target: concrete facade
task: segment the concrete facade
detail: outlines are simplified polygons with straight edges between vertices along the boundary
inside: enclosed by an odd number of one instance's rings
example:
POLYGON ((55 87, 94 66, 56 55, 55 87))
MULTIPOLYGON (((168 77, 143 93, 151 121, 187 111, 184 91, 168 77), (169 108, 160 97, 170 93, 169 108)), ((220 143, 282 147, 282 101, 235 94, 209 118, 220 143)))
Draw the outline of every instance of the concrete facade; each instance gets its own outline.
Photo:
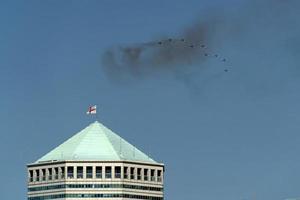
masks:
POLYGON ((59 200, 66 199, 74 200, 83 199, 87 200, 104 199, 110 200, 133 199, 163 200, 164 195, 164 165, 160 163, 155 163, 125 160, 121 161, 81 160, 50 160, 48 161, 38 162, 27 165, 28 181, 28 200, 38 200, 55 199, 59 200))

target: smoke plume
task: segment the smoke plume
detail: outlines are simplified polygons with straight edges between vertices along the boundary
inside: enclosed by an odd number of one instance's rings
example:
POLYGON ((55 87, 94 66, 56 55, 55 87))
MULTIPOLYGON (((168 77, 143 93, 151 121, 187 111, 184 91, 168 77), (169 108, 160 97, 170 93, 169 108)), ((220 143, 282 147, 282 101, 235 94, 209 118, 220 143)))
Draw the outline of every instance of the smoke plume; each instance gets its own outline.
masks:
MULTIPOLYGON (((259 1, 257 0, 249 1, 245 5, 241 6, 237 13, 231 11, 225 12, 217 9, 209 12, 204 21, 203 18, 190 26, 183 28, 178 38, 159 38, 149 42, 114 47, 105 50, 102 56, 102 65, 109 76, 114 79, 133 77, 143 77, 163 72, 178 73, 175 77, 180 77, 186 82, 190 82, 185 74, 191 68, 197 66, 197 70, 202 68, 208 59, 216 59, 221 62, 225 62, 229 59, 218 53, 218 49, 225 45, 232 45, 227 41, 232 41, 243 40, 243 35, 247 35, 252 32, 255 35, 259 35, 263 27, 279 30, 286 19, 286 15, 292 10, 295 10, 295 6, 300 4, 294 0, 265 0, 259 1)), ((246 38, 252 43, 256 41, 253 36, 253 42, 251 38, 246 38)))

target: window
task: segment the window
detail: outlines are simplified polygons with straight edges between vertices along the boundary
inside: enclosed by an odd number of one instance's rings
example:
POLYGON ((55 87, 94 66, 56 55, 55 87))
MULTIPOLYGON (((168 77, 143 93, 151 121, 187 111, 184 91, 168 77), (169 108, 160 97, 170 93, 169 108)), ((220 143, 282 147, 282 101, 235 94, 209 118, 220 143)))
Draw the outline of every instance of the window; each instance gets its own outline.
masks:
POLYGON ((141 168, 137 168, 137 179, 140 180, 141 180, 141 171, 142 169, 141 168))
POLYGON ((96 178, 102 178, 102 167, 98 167, 100 166, 96 167, 96 178))
POLYGON ((130 179, 135 179, 135 174, 134 176, 135 169, 136 168, 132 167, 130 169, 130 179))
POLYGON ((86 178, 93 178, 93 168, 91 166, 87 166, 89 167, 86 167, 86 178))
POLYGON ((55 173, 54 178, 56 181, 58 178, 58 168, 56 168, 58 167, 54 168, 54 175, 55 173))
POLYGON ((61 171, 61 175, 60 173, 61 177, 59 178, 64 179, 65 179, 65 167, 61 167, 60 169, 61 171))
POLYGON ((162 181, 162 172, 163 171, 159 170, 157 172, 157 181, 160 182, 162 181))
POLYGON ((48 171, 48 180, 52 180, 52 168, 47 169, 48 171))
POLYGON ((123 174, 124 172, 124 179, 127 179, 128 177, 128 167, 124 167, 123 170, 124 170, 123 174))
POLYGON ((155 170, 153 169, 151 169, 151 176, 150 174, 151 178, 151 181, 155 181, 155 170))
POLYGON ((120 166, 116 166, 115 169, 115 178, 121 178, 121 167, 120 166))
POLYGON ((105 169, 105 178, 111 178, 112 177, 111 174, 111 167, 106 166, 105 169))
POLYGON ((45 181, 46 179, 46 169, 42 169, 42 175, 41 173, 42 177, 42 181, 45 181))
POLYGON ((74 167, 69 167, 71 166, 67 167, 67 177, 70 178, 74 178, 74 167))
POLYGON ((77 177, 78 179, 82 179, 83 177, 83 167, 77 167, 77 177))
POLYGON ((33 171, 31 170, 29 170, 29 182, 33 182, 33 171))
POLYGON ((148 169, 144 169, 144 180, 147 181, 149 180, 148 175, 148 169))
POLYGON ((38 170, 36 170, 36 181, 40 181, 40 171, 38 170))

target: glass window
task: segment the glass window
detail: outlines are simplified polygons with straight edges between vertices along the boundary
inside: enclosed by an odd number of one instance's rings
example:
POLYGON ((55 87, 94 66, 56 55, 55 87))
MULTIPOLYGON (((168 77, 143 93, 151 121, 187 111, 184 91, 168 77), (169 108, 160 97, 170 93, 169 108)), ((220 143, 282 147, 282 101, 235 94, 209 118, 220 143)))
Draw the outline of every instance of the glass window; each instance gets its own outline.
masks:
POLYGON ((48 171, 48 180, 52 180, 52 168, 49 168, 48 171))
POLYGON ((86 166, 86 178, 93 178, 93 170, 92 166, 88 166, 87 168, 86 166))
POLYGON ((153 169, 151 169, 151 176, 150 174, 151 178, 151 181, 155 181, 155 170, 153 169))
POLYGON ((116 166, 115 169, 115 178, 121 178, 121 167, 120 166, 116 166))
POLYGON ((96 168, 96 178, 102 178, 102 167, 98 166, 96 168))
POLYGON ((144 169, 144 180, 147 181, 149 180, 148 175, 148 169, 144 169))
POLYGON ((58 173, 58 167, 57 167, 55 168, 54 169, 54 174, 55 172, 54 179, 57 180, 58 179, 58 175, 59 171, 58 173))
POLYGON ((65 167, 61 167, 60 170, 61 170, 61 174, 59 175, 61 175, 61 179, 65 179, 65 167))
POLYGON ((132 167, 130 169, 130 179, 135 179, 135 174, 134 173, 135 169, 136 168, 132 167))
POLYGON ((69 166, 68 168, 67 166, 67 177, 70 178, 74 178, 74 167, 69 166))
POLYGON ((105 178, 111 178, 112 177, 111 174, 111 167, 106 166, 105 169, 105 178))
POLYGON ((137 179, 140 180, 141 180, 141 171, 142 169, 141 168, 137 168, 137 179))
POLYGON ((29 170, 29 182, 33 182, 33 170, 29 170))
POLYGON ((124 170, 123 174, 124 172, 124 179, 128 179, 128 167, 124 167, 123 170, 124 170))
POLYGON ((79 179, 83 178, 83 167, 77 167, 77 178, 79 179))
POLYGON ((42 169, 42 175, 41 173, 42 177, 42 181, 45 181, 46 179, 46 169, 42 169))
POLYGON ((162 172, 163 171, 159 170, 157 172, 157 181, 160 182, 162 181, 162 172))

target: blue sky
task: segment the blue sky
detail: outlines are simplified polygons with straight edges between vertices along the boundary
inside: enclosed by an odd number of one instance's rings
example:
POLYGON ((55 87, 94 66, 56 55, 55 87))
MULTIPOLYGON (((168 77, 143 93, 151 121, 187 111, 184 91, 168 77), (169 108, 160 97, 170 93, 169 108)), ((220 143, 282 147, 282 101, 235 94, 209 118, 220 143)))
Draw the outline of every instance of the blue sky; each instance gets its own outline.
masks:
MULTIPOLYGON (((300 148, 300 98, 299 63, 300 41, 299 2, 292 0, 285 1, 273 0, 256 1, 238 0, 143 1, 137 0, 120 1, 112 0, 92 1, 36 1, 0 1, 0 110, 1 132, 0 149, 2 153, 2 161, 0 167, 2 173, 1 194, 3 199, 26 199, 26 164, 34 161, 93 121, 94 119, 85 115, 86 108, 93 103, 99 106, 99 120, 104 124, 157 160, 166 163, 165 198, 174 200, 185 199, 229 200, 237 199, 280 200, 290 197, 300 197, 300 160, 299 156, 300 148), (120 84, 109 79, 102 66, 101 55, 110 46, 151 41, 163 36, 177 36, 184 28, 192 25, 199 20, 208 21, 216 16, 220 21, 210 26, 213 30, 209 43, 210 48, 228 58, 229 72, 223 73, 223 64, 210 59, 203 63, 193 66, 193 72, 188 78, 188 83, 177 78, 172 71, 152 74, 144 78, 131 79, 120 84)), ((188 66, 182 66, 183 74, 188 66)))

